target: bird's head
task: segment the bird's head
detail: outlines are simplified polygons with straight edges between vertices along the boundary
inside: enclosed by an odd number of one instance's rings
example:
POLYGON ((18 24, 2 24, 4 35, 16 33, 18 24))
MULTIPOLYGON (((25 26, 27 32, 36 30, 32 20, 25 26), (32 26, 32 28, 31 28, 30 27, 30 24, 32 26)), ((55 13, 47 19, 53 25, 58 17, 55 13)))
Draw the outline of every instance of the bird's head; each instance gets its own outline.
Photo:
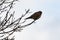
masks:
POLYGON ((37 11, 40 13, 42 13, 42 11, 37 11))

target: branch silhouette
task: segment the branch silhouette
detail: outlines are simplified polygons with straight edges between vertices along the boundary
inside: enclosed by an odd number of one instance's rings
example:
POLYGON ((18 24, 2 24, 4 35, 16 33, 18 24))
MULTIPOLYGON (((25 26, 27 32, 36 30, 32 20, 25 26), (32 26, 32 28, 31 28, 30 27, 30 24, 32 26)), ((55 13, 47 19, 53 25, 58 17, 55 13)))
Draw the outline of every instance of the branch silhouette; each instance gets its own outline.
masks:
POLYGON ((0 4, 0 6, 3 6, 3 4, 5 4, 5 3, 8 4, 9 3, 9 5, 8 6, 5 6, 2 9, 0 9, 1 14, 3 14, 3 12, 7 11, 4 18, 2 20, 0 24, 0 33, 2 36, 0 36, 1 39, 3 37, 3 39, 0 40, 15 40, 12 38, 12 39, 9 39, 9 36, 11 36, 13 33, 18 31, 18 32, 21 32, 21 30, 23 30, 23 28, 24 28, 34 23, 38 19, 41 17, 41 14, 43 12, 39 11, 39 12, 35 12, 34 14, 32 14, 32 16, 26 18, 28 18, 27 21, 29 18, 33 18, 34 20, 32 22, 29 23, 21 26, 21 24, 22 24, 26 22, 26 20, 23 21, 23 22, 20 21, 23 19, 23 17, 25 17, 29 13, 30 9, 29 9, 25 12, 25 14, 21 15, 22 16, 16 19, 16 20, 13 20, 15 11, 13 11, 12 13, 10 13, 11 10, 13 8, 14 2, 18 0, 13 0, 11 2, 7 2, 7 0, 3 0, 2 3, 0 4), (6 29, 11 28, 11 30, 8 31, 5 31, 6 29), (8 36, 4 37, 5 35, 8 34, 8 36), (35 13, 38 13, 35 15, 35 13), (8 8, 8 10, 6 10, 8 8), (8 7, 9 7, 9 8, 8 7), (10 13, 10 14, 9 14, 10 13), (40 14, 39 14, 40 13, 40 14), (38 15, 37 15, 38 14, 38 15), (35 17, 35 18, 34 18, 35 17), (12 20, 13 20, 13 21, 12 20), (2 35, 3 34, 3 35, 2 35))

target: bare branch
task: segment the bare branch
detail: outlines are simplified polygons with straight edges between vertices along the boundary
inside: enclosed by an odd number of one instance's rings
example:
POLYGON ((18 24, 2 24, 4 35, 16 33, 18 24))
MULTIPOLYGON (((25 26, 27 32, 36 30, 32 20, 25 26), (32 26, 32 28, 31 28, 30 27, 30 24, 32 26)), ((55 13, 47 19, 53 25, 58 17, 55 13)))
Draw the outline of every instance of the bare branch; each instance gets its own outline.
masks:
POLYGON ((13 9, 14 2, 18 0, 14 0, 10 2, 7 2, 7 0, 3 0, 1 4, 0 3, 0 7, 1 5, 4 6, 2 5, 6 3, 7 4, 9 5, 3 7, 3 8, 0 9, 1 14, 2 13, 6 11, 5 17, 3 18, 0 24, 0 35, 1 33, 2 35, 3 33, 4 35, 0 36, 1 37, 4 37, 3 39, 1 40, 6 40, 6 38, 7 38, 15 32, 20 31, 24 28, 30 25, 35 22, 35 20, 27 24, 21 26, 21 24, 25 23, 26 21, 25 19, 22 23, 21 21, 23 18, 23 17, 27 16, 25 15, 29 13, 30 9, 28 9, 25 13, 25 14, 24 14, 20 17, 15 20, 14 19, 13 20, 15 11, 13 11, 13 15, 11 12, 10 14, 12 7, 13 9), (7 31, 4 30, 7 29, 8 29, 11 28, 11 30, 7 31), (9 35, 5 37, 3 36, 5 36, 6 33, 7 34, 9 35), (9 3, 10 4, 8 4, 8 3, 9 3))
POLYGON ((12 7, 14 0, 10 5, 10 7, 6 14, 5 18, 3 20, 0 25, 0 26, 4 24, 3 23, 7 20, 8 14, 12 7))
POLYGON ((0 5, 0 6, 4 4, 3 3, 7 0, 3 0, 3 1, 0 5))
POLYGON ((21 26, 20 28, 24 28, 30 25, 36 21, 32 21, 31 23, 21 26))
MULTIPOLYGON (((16 20, 10 24, 6 26, 6 27, 1 30, 3 30, 14 24, 14 23, 18 21, 19 22, 14 25, 18 26, 16 25, 19 24, 19 23, 22 18, 23 17, 29 12, 29 8, 26 13, 16 20)), ((8 31, 10 32, 16 30, 16 28, 12 29, 14 30, 8 31)), ((5 32, 3 33, 7 33, 9 32, 5 32)), ((2 33, 0 33, 0 34, 4 34, 2 33)), ((6 22, 5 23, 6 25, 6 22)))

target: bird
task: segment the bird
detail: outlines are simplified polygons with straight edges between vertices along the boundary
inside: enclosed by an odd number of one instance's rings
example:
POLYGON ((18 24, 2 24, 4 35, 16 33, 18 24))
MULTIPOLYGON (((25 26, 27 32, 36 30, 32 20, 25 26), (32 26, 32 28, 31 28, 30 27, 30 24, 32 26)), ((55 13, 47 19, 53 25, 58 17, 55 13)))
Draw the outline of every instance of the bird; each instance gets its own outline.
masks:
POLYGON ((41 17, 42 13, 42 11, 38 11, 36 12, 29 17, 25 18, 26 19, 33 19, 35 21, 41 17))

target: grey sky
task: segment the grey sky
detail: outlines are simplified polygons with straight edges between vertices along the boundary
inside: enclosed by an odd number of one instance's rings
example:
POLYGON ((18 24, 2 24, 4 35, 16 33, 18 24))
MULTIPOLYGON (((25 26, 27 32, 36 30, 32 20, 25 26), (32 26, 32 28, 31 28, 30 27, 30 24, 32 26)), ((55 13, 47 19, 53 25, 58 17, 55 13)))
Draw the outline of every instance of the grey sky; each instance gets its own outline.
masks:
MULTIPOLYGON (((37 23, 34 23, 28 27, 24 28, 24 30, 19 33, 16 33, 16 40, 60 40, 60 0, 18 0, 20 1, 16 4, 18 6, 15 7, 16 13, 17 14, 15 14, 17 18, 21 16, 19 15, 21 15, 25 13, 25 9, 31 9, 31 11, 32 13, 36 11, 42 10, 43 13, 40 19, 35 22, 37 23)), ((29 14, 28 13, 28 15, 29 15, 29 14)))

